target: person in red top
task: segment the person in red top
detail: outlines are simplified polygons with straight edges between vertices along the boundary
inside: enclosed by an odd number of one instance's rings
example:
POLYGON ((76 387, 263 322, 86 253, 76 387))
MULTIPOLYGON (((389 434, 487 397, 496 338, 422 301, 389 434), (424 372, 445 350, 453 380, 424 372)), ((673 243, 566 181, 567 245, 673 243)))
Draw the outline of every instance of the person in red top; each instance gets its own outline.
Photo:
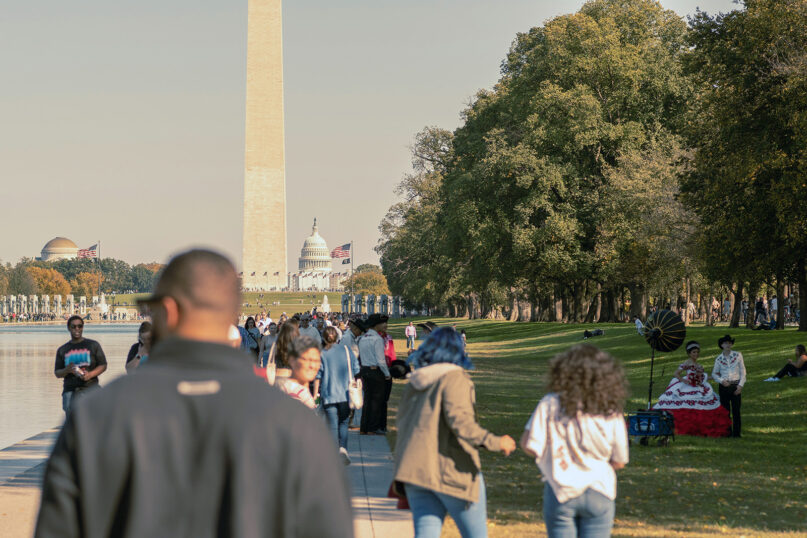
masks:
MULTIPOLYGON (((383 338, 385 346, 384 353, 388 369, 396 359, 396 354, 393 339, 386 330, 386 323, 384 329, 378 333, 383 338)), ((392 386, 392 378, 390 378, 385 380, 385 398, 383 407, 384 411, 382 422, 382 429, 386 431, 387 427, 387 408, 392 386)))

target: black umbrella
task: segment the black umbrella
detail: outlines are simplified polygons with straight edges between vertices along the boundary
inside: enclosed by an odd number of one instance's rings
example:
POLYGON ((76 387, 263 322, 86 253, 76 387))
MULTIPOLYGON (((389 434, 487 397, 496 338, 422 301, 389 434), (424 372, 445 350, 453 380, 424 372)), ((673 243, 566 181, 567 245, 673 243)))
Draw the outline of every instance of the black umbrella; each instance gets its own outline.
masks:
POLYGON ((644 335, 652 350, 651 355, 651 367, 648 400, 648 409, 651 408, 653 385, 653 372, 655 353, 656 350, 664 352, 671 352, 677 349, 684 341, 686 334, 686 328, 685 324, 679 315, 667 309, 657 311, 648 318, 644 328, 644 335))
POLYGON ((645 326, 645 338, 653 349, 664 352, 671 352, 677 349, 683 343, 686 333, 686 328, 685 324, 679 315, 669 310, 660 310, 649 317, 645 326))

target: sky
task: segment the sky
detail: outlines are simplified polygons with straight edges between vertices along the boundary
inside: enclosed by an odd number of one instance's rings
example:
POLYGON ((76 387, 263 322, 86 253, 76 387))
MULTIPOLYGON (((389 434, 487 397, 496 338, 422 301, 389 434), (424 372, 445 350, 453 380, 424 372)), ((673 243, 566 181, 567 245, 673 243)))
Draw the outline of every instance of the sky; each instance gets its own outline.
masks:
MULTIPOLYGON (((13 263, 23 257, 36 257, 45 243, 57 235, 70 238, 82 249, 101 241, 101 255, 135 263, 167 260, 172 254, 192 246, 212 247, 230 255, 238 265, 241 258, 246 58, 246 0, 70 0, 5 0, 0 25, 0 176, 3 231, 0 235, 0 261, 13 263)), ((330 248, 354 240, 354 263, 377 263, 378 224, 397 199, 393 189, 411 169, 410 147, 417 132, 429 125, 453 130, 460 125, 460 115, 478 89, 491 88, 499 78, 499 67, 517 33, 579 9, 582 1, 466 0, 287 0, 283 6, 288 252, 289 270, 295 270, 300 250, 315 217, 330 248)), ((665 0, 661 4, 685 17, 699 9, 713 14, 738 8, 731 0, 665 0)), ((248 240, 258 242, 273 230, 252 230, 248 240)))

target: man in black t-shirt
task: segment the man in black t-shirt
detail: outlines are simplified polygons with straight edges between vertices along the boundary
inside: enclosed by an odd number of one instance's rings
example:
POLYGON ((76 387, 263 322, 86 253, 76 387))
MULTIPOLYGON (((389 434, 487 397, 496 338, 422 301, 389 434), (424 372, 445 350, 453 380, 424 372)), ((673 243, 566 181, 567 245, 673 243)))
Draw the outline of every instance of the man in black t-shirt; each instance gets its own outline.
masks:
POLYGON ((63 410, 67 415, 75 394, 89 388, 98 386, 98 376, 107 369, 107 361, 104 353, 98 341, 82 338, 84 322, 80 316, 74 315, 69 318, 67 324, 71 337, 70 341, 57 349, 54 371, 57 378, 64 378, 62 398, 63 410))

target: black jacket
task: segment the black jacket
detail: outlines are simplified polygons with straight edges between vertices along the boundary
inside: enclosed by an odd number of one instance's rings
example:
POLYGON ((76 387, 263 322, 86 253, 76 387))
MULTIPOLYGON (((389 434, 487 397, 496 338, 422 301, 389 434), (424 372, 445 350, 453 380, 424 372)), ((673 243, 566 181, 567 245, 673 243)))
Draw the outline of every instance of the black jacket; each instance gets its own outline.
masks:
POLYGON ((321 420, 309 410, 254 375, 251 358, 240 351, 218 344, 172 339, 155 346, 148 362, 135 372, 75 401, 47 465, 35 537, 169 536, 174 537, 351 537, 354 531, 345 472, 334 443, 321 420))

